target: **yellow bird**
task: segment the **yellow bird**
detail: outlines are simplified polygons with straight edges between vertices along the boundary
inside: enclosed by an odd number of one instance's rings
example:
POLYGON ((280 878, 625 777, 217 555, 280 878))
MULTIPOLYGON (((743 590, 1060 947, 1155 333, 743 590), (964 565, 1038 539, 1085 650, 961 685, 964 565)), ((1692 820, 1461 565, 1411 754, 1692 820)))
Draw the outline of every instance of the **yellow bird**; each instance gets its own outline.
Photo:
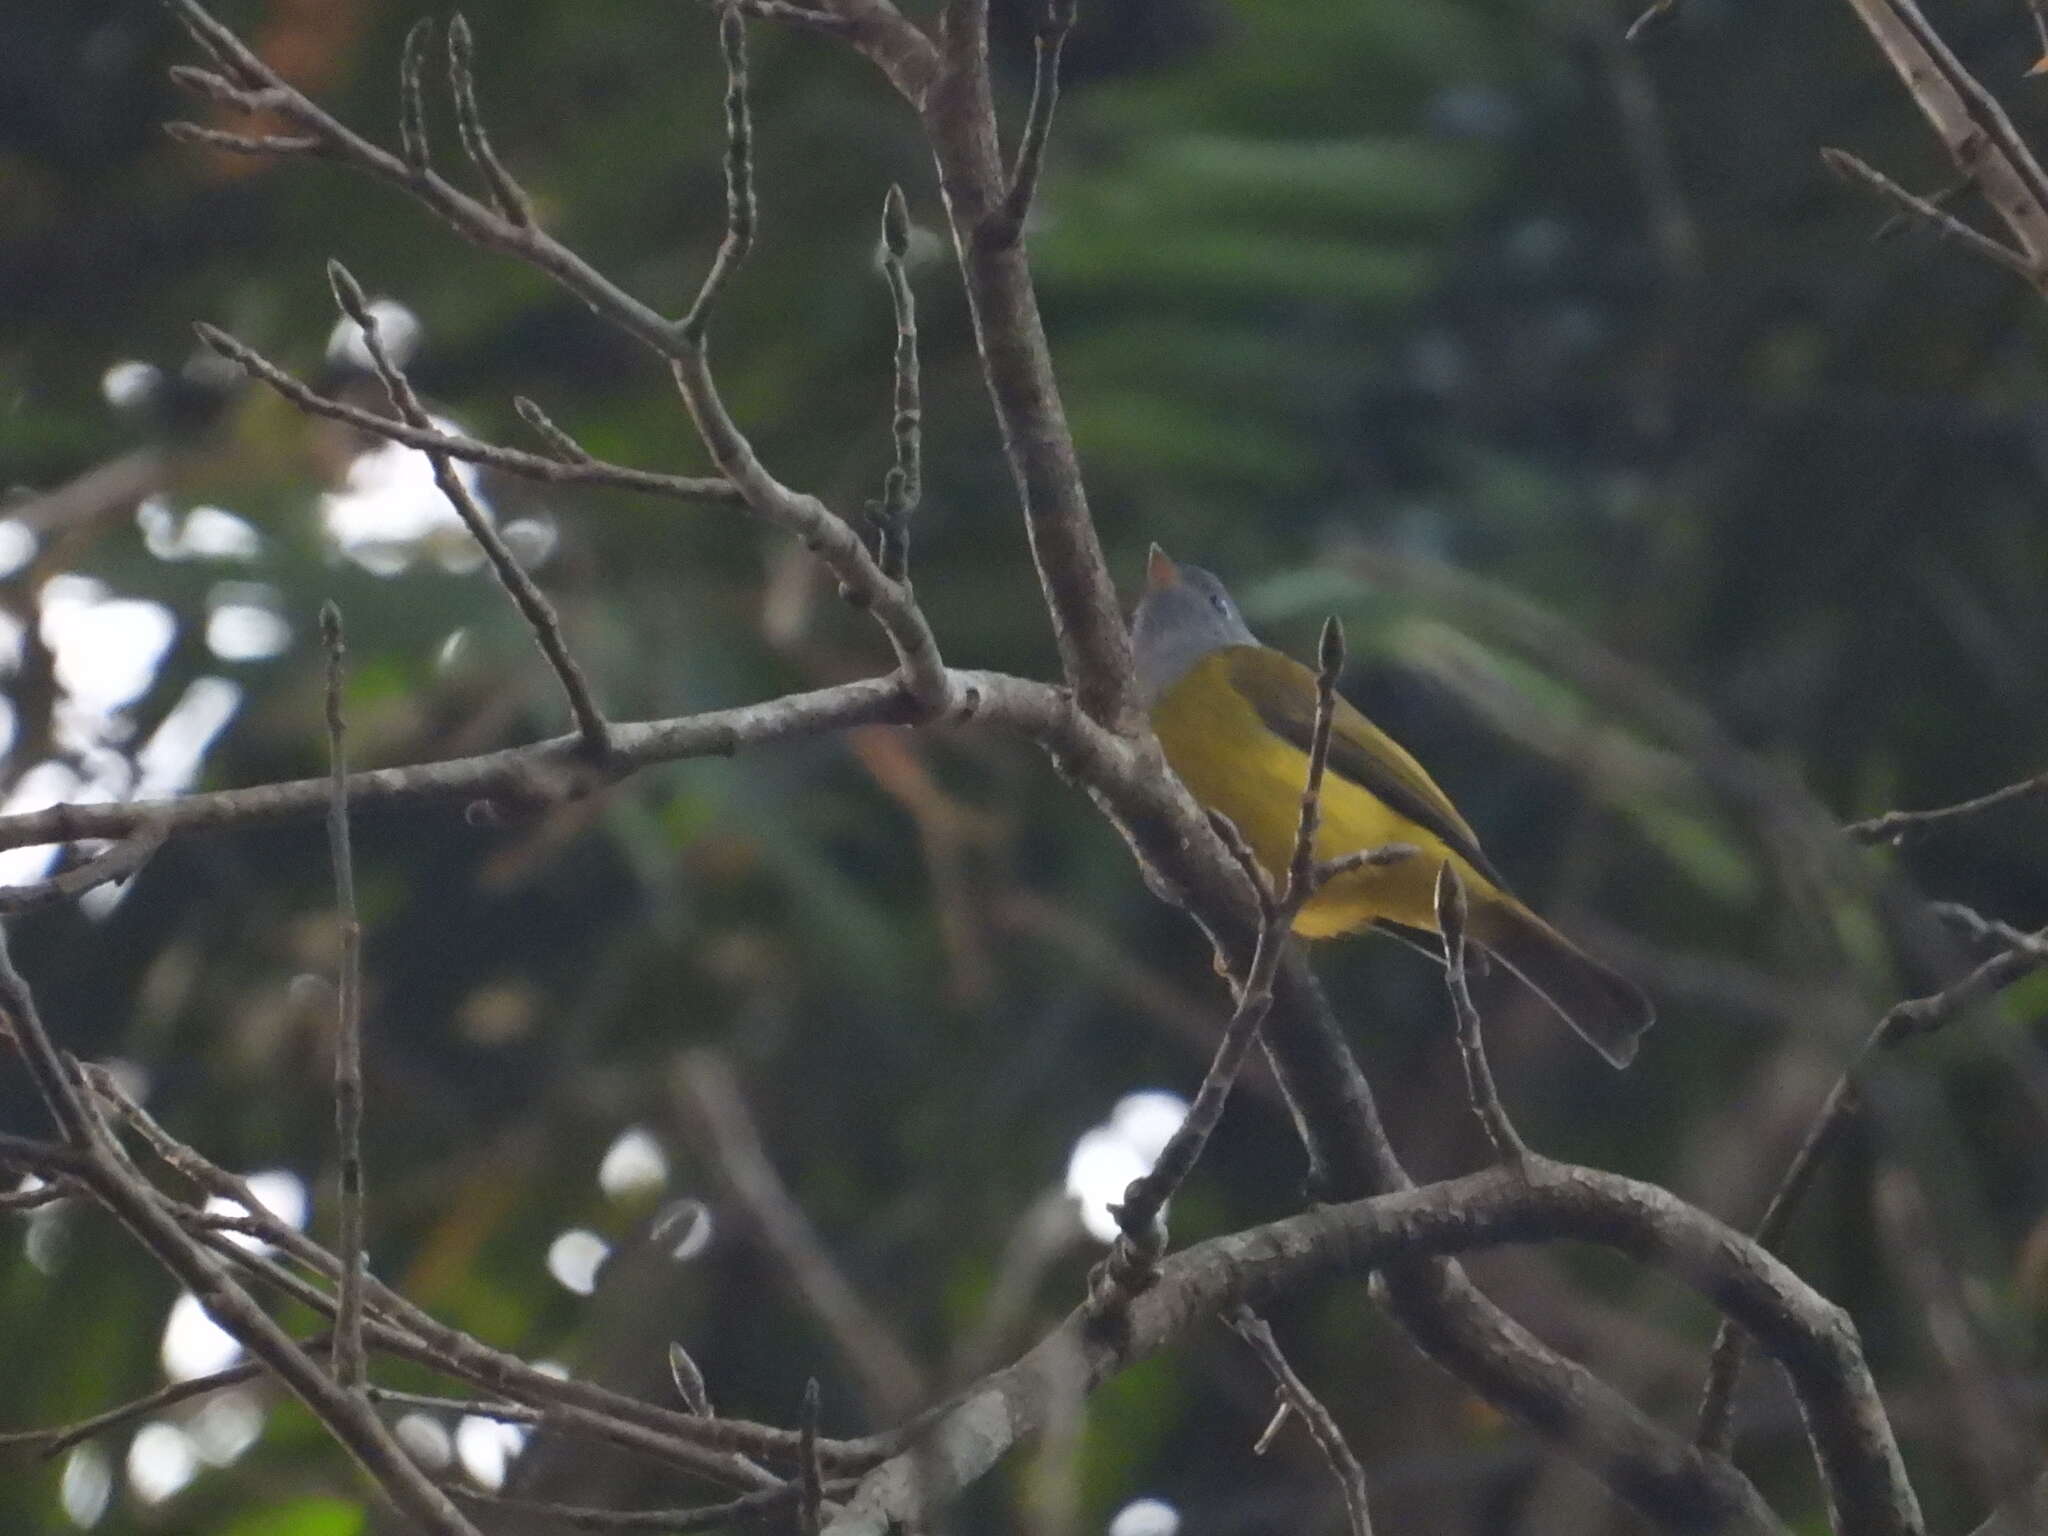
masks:
MULTIPOLYGON (((1528 984, 1616 1067, 1627 1066, 1655 1016, 1647 998, 1634 985, 1575 946, 1512 894, 1453 805, 1409 753, 1341 698, 1336 701, 1315 855, 1320 862, 1391 843, 1412 844, 1421 856, 1349 873, 1330 882, 1300 909, 1292 931, 1312 940, 1379 926, 1436 933, 1434 893, 1440 865, 1449 860, 1463 883, 1469 902, 1468 936, 1528 984)), ((1255 639, 1222 583, 1204 569, 1177 565, 1155 544, 1149 558, 1147 587, 1133 618, 1133 642, 1139 686, 1168 762, 1198 803, 1231 819, 1275 884, 1283 880, 1295 839, 1317 701, 1317 678, 1310 668, 1255 639)))

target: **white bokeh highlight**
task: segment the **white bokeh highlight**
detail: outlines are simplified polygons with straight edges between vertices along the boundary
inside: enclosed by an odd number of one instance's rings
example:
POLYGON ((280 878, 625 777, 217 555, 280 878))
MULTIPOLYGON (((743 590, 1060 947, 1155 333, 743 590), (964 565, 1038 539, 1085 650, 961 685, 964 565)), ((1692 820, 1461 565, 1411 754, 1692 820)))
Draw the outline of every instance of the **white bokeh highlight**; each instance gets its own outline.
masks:
POLYGON ((245 1387, 216 1392, 207 1398, 182 1426, 200 1460, 215 1468, 228 1466, 245 1454, 260 1438, 266 1416, 261 1397, 257 1392, 245 1387))
MULTIPOLYGON (((308 1216, 310 1196, 304 1180, 290 1170, 272 1169, 249 1174, 243 1181, 265 1213, 295 1230, 303 1230, 308 1216)), ((239 1216, 249 1214, 243 1203, 225 1196, 215 1195, 207 1198, 203 1209, 210 1215, 239 1216)), ((251 1234, 232 1232, 226 1234, 229 1241, 249 1250, 267 1252, 270 1245, 251 1234)))
POLYGON ((601 1161, 597 1176, 599 1187, 610 1199, 622 1201, 658 1192, 666 1185, 669 1169, 668 1159, 659 1141, 643 1126, 633 1126, 625 1130, 614 1140, 601 1161))
POLYGON ((243 1353, 239 1343, 211 1319, 194 1293, 184 1292, 175 1300, 167 1318, 160 1347, 160 1361, 167 1377, 174 1382, 190 1380, 217 1372, 235 1364, 243 1353))
POLYGON ((590 1295, 595 1289, 599 1272, 610 1253, 610 1246, 601 1236, 586 1229, 576 1228, 561 1233, 550 1246, 546 1260, 547 1271, 563 1287, 578 1295, 590 1295))
POLYGON ((422 1411, 410 1411, 400 1416, 393 1426, 394 1437, 413 1459, 429 1470, 437 1471, 445 1469, 452 1463, 455 1453, 453 1437, 439 1418, 422 1411))
POLYGON ((1125 1506, 1112 1518, 1105 1536, 1175 1536, 1181 1525, 1181 1516, 1175 1507, 1163 1500, 1148 1497, 1135 1500, 1125 1506))
MULTIPOLYGON (((417 352, 424 331, 416 313, 397 301, 384 296, 369 300, 367 308, 387 355, 402 369, 417 352)), ((324 354, 330 363, 345 363, 368 373, 375 367, 360 326, 352 319, 345 316, 331 329, 324 354)))
POLYGON ((190 1483, 200 1469, 200 1461, 191 1439, 179 1427, 163 1421, 151 1421, 140 1427, 130 1445, 126 1466, 128 1485, 137 1498, 145 1504, 157 1504, 169 1499, 190 1483))
MULTIPOLYGON (((485 557, 436 485, 429 459, 418 450, 387 442, 361 453, 349 464, 342 488, 320 498, 320 516, 324 530, 343 555, 372 574, 387 578, 400 575, 424 557, 432 557, 445 570, 458 575, 475 570, 485 557)), ((453 466, 456 476, 488 514, 474 466, 459 461, 453 466)), ((450 420, 429 416, 430 424, 446 433, 460 433, 460 427, 450 420)))
POLYGON ((1112 1242, 1120 1231, 1109 1207, 1121 1202, 1129 1184, 1151 1170, 1170 1137, 1186 1117, 1188 1104, 1178 1096, 1158 1089, 1129 1094, 1115 1105, 1107 1121, 1083 1133, 1076 1141, 1068 1162, 1065 1184, 1068 1194, 1078 1203, 1084 1228, 1099 1242, 1112 1242))
POLYGON ((89 1528, 97 1524, 108 1508, 113 1488, 113 1473, 106 1453, 99 1445, 88 1443, 74 1448, 67 1457, 59 1481, 59 1504, 75 1527, 89 1528))
POLYGON ((523 1426, 472 1415, 460 1420, 453 1436, 456 1458, 472 1480, 485 1489, 495 1490, 502 1486, 511 1463, 523 1446, 528 1432, 523 1426))

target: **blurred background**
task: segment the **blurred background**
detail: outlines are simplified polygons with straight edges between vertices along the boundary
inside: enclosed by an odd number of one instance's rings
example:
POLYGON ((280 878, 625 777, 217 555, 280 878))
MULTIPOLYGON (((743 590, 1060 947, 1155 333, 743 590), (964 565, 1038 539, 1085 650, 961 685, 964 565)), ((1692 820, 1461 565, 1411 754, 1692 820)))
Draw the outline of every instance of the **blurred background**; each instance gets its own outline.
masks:
MULTIPOLYGON (((2040 298, 1827 178, 1816 150, 1838 143, 1928 191, 1948 170, 1847 7, 1691 0, 1628 46, 1630 9, 1568 0, 1133 0, 1083 10, 1031 248, 1103 539, 1128 591, 1151 539, 1226 575, 1269 640, 1306 655, 1325 612, 1350 625, 1353 697, 1427 761, 1524 895, 1656 993, 1663 1020, 1631 1073, 1615 1075, 1509 987, 1485 995, 1502 1088, 1540 1149, 1663 1182, 1732 1222, 1751 1223, 1815 1105, 1882 1008, 1953 971, 1916 891, 2030 927, 2048 918, 2048 810, 2024 805, 1892 855, 1852 849, 1835 822, 1985 792, 2048 761, 2047 440, 2040 298)), ((362 819, 373 1264, 423 1305, 501 1347, 659 1396, 670 1339, 694 1353, 720 1411, 791 1423, 807 1376, 822 1376, 827 1432, 859 1433, 1015 1352, 1078 1300, 1102 1213, 1192 1090, 1228 1003, 1188 922, 1150 897, 1116 834, 1023 743, 969 729, 876 731, 645 773, 600 799, 507 827, 438 812, 362 819), (870 1315, 853 1332, 824 1323, 743 1182, 765 1160, 870 1315)), ((435 411, 477 436, 531 445, 509 402, 528 394, 599 455, 671 471, 704 467, 663 369, 529 270, 470 249, 393 193, 320 165, 275 165, 171 145, 168 64, 199 60, 155 5, 0 6, 0 594, 5 810, 322 773, 317 607, 332 596, 347 614, 353 759, 364 767, 475 752, 567 729, 551 678, 414 457, 308 420, 195 351, 190 322, 213 321, 329 390, 374 404, 322 275, 338 255, 380 300, 435 411)), ((761 241, 713 327, 726 397, 778 474, 854 514, 887 468, 891 315, 874 259, 883 190, 900 179, 916 221, 929 457, 914 550, 919 591, 952 662, 1051 676, 1054 658, 914 121, 866 67, 814 39, 753 27, 761 241)), ((2048 1099, 2041 978, 1888 1061, 1786 1250, 1864 1329, 1936 1529, 1961 1529, 2040 1452, 2048 1099)), ((328 1054, 336 928, 323 829, 311 824, 174 842, 131 884, 17 926, 14 947, 62 1041, 121 1069, 161 1120, 331 1238, 328 1054)), ((493 137, 552 229, 648 303, 679 313, 719 238, 720 71, 712 16, 696 5, 490 0, 471 12, 493 137)), ((552 596, 608 711, 666 717, 879 671, 887 650, 800 553, 731 513, 481 478, 479 489, 552 596)), ((1070 1424, 974 1490, 955 1530, 1132 1536, 1341 1529, 1337 1491, 1298 1432, 1254 1457, 1270 1391, 1250 1351, 1221 1328, 1114 1381, 1070 1424)), ((1551 1535, 1639 1530, 1600 1490, 1416 1356, 1355 1283, 1273 1319, 1362 1455, 1383 1530, 1551 1535)), ((383 1528, 311 1420, 254 1386, 159 1414, 44 1464, 7 1451, 0 1529, 330 1536, 383 1528)), ((104 1221, 58 1206, 0 1219, 1 1430, 71 1418, 233 1358, 193 1304, 104 1221)), ((1489 1256, 1475 1270, 1512 1311, 1676 1426, 1689 1425, 1713 1316, 1686 1293, 1597 1253, 1489 1256)), ((1316 954, 1411 1169, 1443 1176, 1480 1160, 1435 974, 1398 945, 1358 940, 1316 954)), ((323 104, 388 142, 409 0, 248 0, 218 12, 323 104)), ((1255 1073, 1173 1216, 1182 1243, 1296 1209, 1303 1159, 1268 1082, 1255 1073)), ((1825 1527, 1790 1398, 1757 1370, 1740 1400, 1741 1459, 1800 1531, 1825 1527)), ((1969 0, 1934 19, 2037 139, 2044 113, 2023 9, 1969 0)), ((513 1484, 552 1497, 678 1504, 688 1492, 642 1467, 540 1446, 513 1484)), ((519 1437, 480 1420, 419 1412, 402 1433, 449 1476, 498 1487, 519 1437)), ((1030 9, 996 0, 998 61, 1013 129, 1029 86, 1030 9)), ((38 1124, 21 1075, 0 1076, 0 1124, 38 1124)), ((40 878, 52 850, 0 854, 0 877, 40 878)), ((431 126, 452 173, 456 134, 438 100, 431 126)))

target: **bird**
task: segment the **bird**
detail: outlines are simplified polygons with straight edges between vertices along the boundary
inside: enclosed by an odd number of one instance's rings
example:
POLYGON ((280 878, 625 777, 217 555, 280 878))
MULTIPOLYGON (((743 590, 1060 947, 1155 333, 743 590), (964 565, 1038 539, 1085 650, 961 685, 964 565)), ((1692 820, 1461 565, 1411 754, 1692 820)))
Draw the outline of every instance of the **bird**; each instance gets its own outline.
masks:
MULTIPOLYGON (((1632 982, 1584 952, 1517 898, 1483 852, 1471 828, 1413 755, 1340 696, 1335 706, 1314 856, 1320 862, 1396 843, 1414 846, 1418 855, 1337 875, 1302 905, 1293 921, 1293 933, 1311 941, 1385 926, 1411 935, 1439 933, 1434 897, 1440 868, 1449 862, 1468 895, 1467 937, 1516 975, 1615 1067, 1627 1067, 1655 1016, 1650 1000, 1632 982)), ((1132 618, 1132 649, 1138 691, 1168 764, 1200 807, 1228 818, 1274 884, 1283 882, 1294 847, 1318 702, 1318 675, 1300 661, 1257 640, 1221 580, 1199 567, 1177 564, 1155 543, 1148 558, 1146 587, 1132 618)))

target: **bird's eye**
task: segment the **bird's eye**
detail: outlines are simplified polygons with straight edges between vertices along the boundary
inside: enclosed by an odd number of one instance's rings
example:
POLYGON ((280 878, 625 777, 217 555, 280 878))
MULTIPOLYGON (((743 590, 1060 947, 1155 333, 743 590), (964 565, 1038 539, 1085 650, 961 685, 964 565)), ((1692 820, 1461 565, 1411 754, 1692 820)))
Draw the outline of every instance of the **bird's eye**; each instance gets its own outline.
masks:
POLYGON ((1227 617, 1229 613, 1229 606, 1227 600, 1220 594, 1212 594, 1210 600, 1212 605, 1219 614, 1227 617))

